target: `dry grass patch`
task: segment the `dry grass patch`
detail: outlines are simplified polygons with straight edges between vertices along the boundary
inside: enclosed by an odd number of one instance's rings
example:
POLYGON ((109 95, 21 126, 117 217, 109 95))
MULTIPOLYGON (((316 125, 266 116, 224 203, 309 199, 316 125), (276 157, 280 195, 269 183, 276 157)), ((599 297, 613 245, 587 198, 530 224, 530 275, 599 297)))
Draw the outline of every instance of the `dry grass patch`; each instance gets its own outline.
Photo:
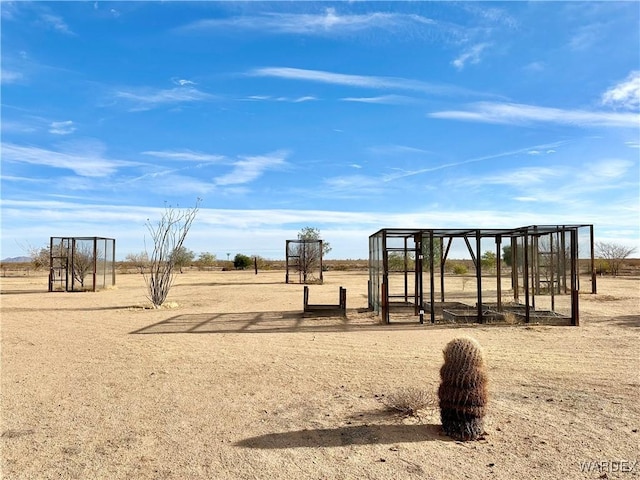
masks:
POLYGON ((415 387, 404 387, 384 397, 382 401, 389 411, 397 412, 405 416, 410 416, 419 417, 421 412, 431 414, 435 412, 437 408, 437 400, 435 394, 427 390, 415 387))

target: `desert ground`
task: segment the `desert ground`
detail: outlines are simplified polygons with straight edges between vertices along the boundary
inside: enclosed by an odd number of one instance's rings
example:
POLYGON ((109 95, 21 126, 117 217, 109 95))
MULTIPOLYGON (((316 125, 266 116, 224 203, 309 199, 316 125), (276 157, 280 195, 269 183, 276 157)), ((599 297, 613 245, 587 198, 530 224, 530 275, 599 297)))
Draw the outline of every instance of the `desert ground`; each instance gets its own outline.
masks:
POLYGON ((591 295, 589 279, 581 279, 580 327, 537 325, 420 325, 414 316, 387 326, 367 310, 367 272, 326 272, 324 285, 310 285, 312 303, 337 303, 339 285, 347 288, 347 318, 302 316, 302 284, 284 284, 284 272, 189 272, 178 274, 164 309, 150 309, 142 275, 118 275, 116 287, 93 293, 47 293, 46 277, 38 275, 1 277, 1 478, 12 479, 508 479, 640 478, 639 448, 640 440, 640 277, 598 278, 598 294, 591 295), (443 348, 449 340, 470 334, 483 345, 488 367, 490 398, 484 439, 460 443, 441 434, 438 410, 425 409, 417 416, 405 416, 387 409, 385 399, 405 387, 417 387, 437 395, 443 348))

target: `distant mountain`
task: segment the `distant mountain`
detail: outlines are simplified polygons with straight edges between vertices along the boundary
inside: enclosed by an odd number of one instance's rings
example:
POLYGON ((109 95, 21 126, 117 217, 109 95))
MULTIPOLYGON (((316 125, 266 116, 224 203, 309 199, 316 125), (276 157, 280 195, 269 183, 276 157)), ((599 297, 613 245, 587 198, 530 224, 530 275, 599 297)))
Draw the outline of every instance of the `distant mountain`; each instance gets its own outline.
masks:
POLYGON ((5 263, 22 263, 31 262, 31 258, 27 256, 20 256, 18 257, 11 257, 0 260, 0 262, 5 263))

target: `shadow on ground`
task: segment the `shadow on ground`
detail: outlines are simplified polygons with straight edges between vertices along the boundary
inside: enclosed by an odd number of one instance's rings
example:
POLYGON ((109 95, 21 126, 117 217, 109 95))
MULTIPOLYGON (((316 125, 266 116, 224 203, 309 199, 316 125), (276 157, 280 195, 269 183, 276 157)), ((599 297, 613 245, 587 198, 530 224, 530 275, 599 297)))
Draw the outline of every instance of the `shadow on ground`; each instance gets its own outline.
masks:
POLYGON ((612 319, 609 321, 614 324, 625 327, 640 327, 640 315, 625 315, 623 316, 619 316, 612 319))
POLYGON ((354 445, 388 444, 430 441, 436 440, 453 441, 447 437, 440 435, 440 425, 435 424, 413 425, 387 425, 362 425, 323 429, 313 429, 269 434, 248 438, 235 443, 235 446, 260 449, 276 449, 309 447, 313 448, 324 447, 334 447, 354 445))
MULTIPOLYGON (((212 333, 262 333, 311 332, 309 333, 373 330, 416 329, 425 328, 417 320, 409 322, 398 322, 388 325, 381 324, 379 318, 369 313, 354 310, 345 317, 339 316, 310 316, 297 311, 285 312, 259 312, 186 314, 178 315, 131 332, 131 334, 212 333)), ((432 325, 428 328, 438 328, 432 325)))

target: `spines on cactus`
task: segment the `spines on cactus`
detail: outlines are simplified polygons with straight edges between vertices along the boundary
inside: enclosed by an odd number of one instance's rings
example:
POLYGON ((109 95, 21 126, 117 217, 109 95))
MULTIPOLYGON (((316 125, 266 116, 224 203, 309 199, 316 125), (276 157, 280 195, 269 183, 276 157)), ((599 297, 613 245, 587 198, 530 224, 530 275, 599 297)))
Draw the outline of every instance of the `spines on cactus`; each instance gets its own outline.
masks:
POLYGON ((469 337, 461 337, 453 340, 447 344, 443 352, 444 356, 444 363, 440 371, 441 383, 438 392, 442 425, 444 433, 457 440, 476 440, 484 434, 484 418, 486 411, 488 396, 486 367, 482 349, 478 342, 474 339, 469 337))

